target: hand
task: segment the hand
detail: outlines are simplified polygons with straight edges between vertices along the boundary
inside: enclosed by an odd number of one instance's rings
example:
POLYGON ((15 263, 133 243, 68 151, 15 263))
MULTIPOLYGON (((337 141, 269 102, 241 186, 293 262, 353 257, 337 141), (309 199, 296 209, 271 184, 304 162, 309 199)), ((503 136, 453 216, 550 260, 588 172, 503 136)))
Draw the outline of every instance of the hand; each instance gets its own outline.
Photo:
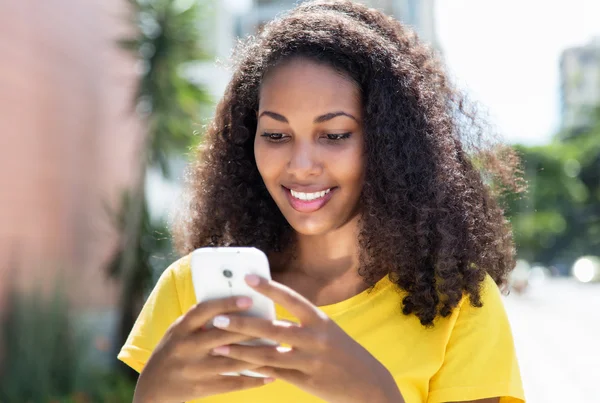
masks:
POLYGON ((168 330, 154 351, 140 375, 135 392, 134 403, 147 402, 157 402, 164 403, 188 401, 216 394, 262 386, 274 379, 218 375, 222 373, 256 369, 259 365, 226 357, 209 354, 212 349, 223 344, 237 343, 253 339, 253 337, 237 333, 228 332, 215 328, 203 329, 204 325, 218 314, 240 312, 250 307, 252 300, 246 297, 233 297, 224 299, 208 301, 198 304, 177 320, 168 330))
POLYGON ((392 376, 386 368, 365 349, 348 335, 319 309, 303 297, 291 289, 279 283, 251 275, 245 278, 248 284, 286 309, 300 320, 300 324, 292 324, 288 322, 270 321, 259 318, 224 315, 215 318, 212 324, 233 333, 258 338, 265 338, 289 345, 292 348, 261 346, 223 345, 214 349, 214 353, 247 362, 257 366, 256 372, 289 382, 305 391, 331 403, 338 402, 348 403, 355 402, 389 402, 400 403, 405 402, 392 376))

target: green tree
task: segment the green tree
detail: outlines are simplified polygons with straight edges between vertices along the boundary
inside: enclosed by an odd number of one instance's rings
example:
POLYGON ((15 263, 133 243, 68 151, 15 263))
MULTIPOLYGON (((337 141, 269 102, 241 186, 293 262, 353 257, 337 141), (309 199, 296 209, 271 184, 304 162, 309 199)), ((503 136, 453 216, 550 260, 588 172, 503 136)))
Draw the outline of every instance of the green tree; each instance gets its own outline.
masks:
POLYGON ((149 213, 146 192, 146 178, 148 169, 157 168, 166 179, 173 179, 169 161, 175 156, 179 156, 188 150, 195 141, 194 126, 205 106, 212 103, 208 93, 183 75, 185 67, 209 57, 202 51, 200 26, 202 5, 196 1, 154 0, 126 0, 131 8, 132 22, 136 36, 119 41, 119 45, 135 54, 142 66, 142 71, 135 97, 134 109, 142 119, 146 129, 143 144, 140 150, 137 179, 131 188, 124 192, 119 212, 111 214, 122 239, 107 268, 107 273, 114 278, 118 279, 121 285, 119 308, 120 315, 115 349, 119 348, 125 341, 142 306, 146 293, 153 283, 153 268, 155 259, 168 255, 171 250, 167 227, 163 221, 153 219, 149 213))
POLYGON ((591 126, 570 131, 558 133, 549 145, 532 147, 516 146, 523 159, 526 178, 529 182, 529 194, 519 199, 510 200, 509 215, 512 222, 519 253, 519 257, 549 265, 557 264, 570 265, 575 259, 584 254, 597 254, 600 249, 600 108, 594 113, 591 126))

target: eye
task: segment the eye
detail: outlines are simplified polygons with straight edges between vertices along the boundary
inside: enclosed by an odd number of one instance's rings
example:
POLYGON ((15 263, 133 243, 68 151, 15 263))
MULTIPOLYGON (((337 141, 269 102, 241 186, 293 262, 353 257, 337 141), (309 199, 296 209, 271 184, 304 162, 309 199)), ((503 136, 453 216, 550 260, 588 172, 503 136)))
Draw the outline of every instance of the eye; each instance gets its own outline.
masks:
POLYGON ((271 133, 263 132, 260 137, 263 137, 267 139, 267 141, 274 142, 281 142, 285 140, 286 140, 286 138, 283 133, 271 133))
POLYGON ((342 140, 347 139, 351 136, 351 133, 347 132, 349 133, 333 134, 330 133, 326 135, 327 140, 332 141, 338 141, 342 140))

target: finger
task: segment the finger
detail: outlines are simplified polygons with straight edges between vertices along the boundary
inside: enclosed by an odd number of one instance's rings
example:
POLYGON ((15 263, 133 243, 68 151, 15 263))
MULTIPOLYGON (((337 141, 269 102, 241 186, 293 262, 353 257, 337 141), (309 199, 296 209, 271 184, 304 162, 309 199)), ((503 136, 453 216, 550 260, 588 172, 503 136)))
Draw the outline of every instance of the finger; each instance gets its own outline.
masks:
POLYGON ((259 365, 243 361, 230 357, 214 355, 208 355, 198 362, 197 369, 198 373, 211 374, 216 375, 231 372, 238 372, 246 370, 253 370, 261 365, 259 365))
POLYGON ((278 346, 253 346, 231 345, 220 346, 212 350, 212 352, 220 355, 259 366, 264 366, 288 369, 293 369, 305 372, 309 371, 309 364, 308 357, 300 351, 295 350, 291 348, 278 346))
POLYGON ((295 316, 303 323, 312 323, 326 318, 325 314, 300 294, 283 284, 254 275, 246 275, 246 282, 254 289, 272 300, 286 309, 295 316))
POLYGON ((185 342, 186 344, 185 351, 194 352, 200 354, 205 354, 212 349, 221 345, 228 344, 235 344, 255 339, 255 337, 239 333, 230 332, 216 328, 211 328, 206 330, 196 331, 185 336, 185 342))
POLYGON ((226 298, 205 301, 197 304, 181 317, 177 327, 185 332, 190 332, 199 329, 216 315, 223 313, 231 313, 243 311, 249 308, 252 304, 252 300, 247 297, 230 297, 226 298))
POLYGON ((242 334, 256 338, 262 338, 274 341, 280 343, 288 344, 295 347, 310 348, 312 339, 308 330, 295 323, 286 321, 270 321, 262 318, 230 315, 219 315, 213 319, 213 326, 230 332, 242 334))
POLYGON ((205 383, 209 386, 207 386, 214 394, 218 394, 249 389, 260 387, 273 381, 273 378, 259 378, 244 376, 223 376, 219 375, 205 383))
POLYGON ((279 368, 273 367, 265 366, 263 367, 259 367, 253 370, 264 375, 268 377, 282 380, 294 385, 299 386, 305 385, 309 377, 310 376, 301 371, 290 369, 279 368))

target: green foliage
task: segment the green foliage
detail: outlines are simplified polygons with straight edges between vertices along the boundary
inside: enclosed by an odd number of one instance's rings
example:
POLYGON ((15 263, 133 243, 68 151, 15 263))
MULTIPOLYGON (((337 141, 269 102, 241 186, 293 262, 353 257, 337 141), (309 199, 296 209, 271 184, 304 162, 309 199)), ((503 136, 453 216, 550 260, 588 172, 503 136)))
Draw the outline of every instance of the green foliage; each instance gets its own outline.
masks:
MULTIPOLYGON (((161 220, 157 221, 152 219, 149 213, 146 198, 141 201, 141 218, 138 222, 138 227, 134 229, 135 236, 127 242, 121 242, 115 250, 106 268, 108 276, 121 280, 121 298, 119 304, 119 321, 117 325, 117 342, 112 354, 116 357, 118 351, 126 339, 138 315, 147 292, 155 282, 156 274, 162 272, 167 262, 173 261, 173 255, 171 243, 166 223, 161 220), (132 265, 127 267, 128 271, 127 276, 123 271, 123 262, 126 253, 132 254, 131 260, 132 265)), ((127 215, 133 201, 130 192, 124 192, 120 210, 108 214, 114 218, 114 227, 122 234, 126 234, 127 226, 132 224, 127 215)), ((135 376, 134 372, 128 371, 132 381, 135 376)))
POLYGON ((145 188, 146 170, 157 167, 165 178, 173 180, 169 162, 173 156, 180 156, 194 144, 194 125, 206 105, 212 103, 207 93, 186 76, 186 68, 208 57, 202 50, 200 23, 202 19, 201 4, 196 0, 126 0, 132 11, 132 24, 136 35, 119 41, 120 46, 134 53, 142 68, 135 96, 135 108, 146 128, 145 141, 140 152, 141 166, 137 181, 125 192, 118 212, 112 214, 121 241, 106 269, 108 275, 118 280, 121 285, 121 292, 119 304, 119 319, 115 350, 115 354, 125 341, 142 306, 146 293, 153 283, 156 266, 163 270, 170 257, 170 246, 167 227, 163 221, 154 222, 148 211, 145 188))
POLYGON ((509 200, 509 215, 513 226, 519 257, 546 264, 560 264, 569 265, 582 254, 597 254, 600 249, 600 109, 595 113, 592 125, 565 133, 559 133, 551 144, 534 147, 517 146, 518 150, 521 154, 524 161, 526 178, 529 182, 529 194, 522 198, 509 200))
POLYGON ((65 395, 74 390, 81 381, 80 363, 77 358, 81 355, 81 346, 72 331, 72 325, 66 301, 57 292, 49 302, 43 299, 38 292, 26 297, 13 293, 9 300, 9 309, 3 325, 4 372, 0 384, 0 400, 6 402, 24 402, 29 401, 42 402, 48 397, 65 395))
POLYGON ((120 41, 121 46, 133 52, 139 58, 142 68, 142 75, 139 81, 136 96, 137 111, 147 120, 148 150, 148 165, 157 165, 166 177, 170 177, 168 158, 173 152, 179 153, 188 148, 193 141, 194 121, 198 118, 203 105, 212 103, 206 92, 191 81, 182 73, 184 69, 195 62, 209 58, 202 50, 201 41, 201 29, 199 25, 201 8, 197 1, 155 0, 127 0, 133 9, 133 24, 139 34, 120 41))
POLYGON ((0 401, 4 403, 95 402, 131 402, 133 395, 133 384, 125 379, 99 371, 87 359, 90 338, 83 329, 79 328, 60 287, 57 287, 52 294, 44 296, 40 291, 23 294, 13 292, 9 295, 8 306, 2 321, 2 332, 3 370, 0 376, 0 401))
MULTIPOLYGON (((131 282, 128 294, 140 294, 140 296, 153 285, 154 273, 164 267, 164 262, 169 261, 172 253, 172 247, 166 222, 162 220, 153 220, 150 215, 145 198, 142 203, 141 219, 137 231, 138 236, 129 243, 121 243, 115 250, 106 267, 109 277, 117 279, 123 279, 122 267, 120 263, 126 248, 134 253, 135 266, 132 270, 135 274, 131 282)), ((125 191, 122 195, 122 199, 119 210, 113 210, 106 205, 107 215, 112 221, 113 226, 119 233, 123 233, 128 223, 126 214, 129 209, 132 198, 131 192, 125 191)))

